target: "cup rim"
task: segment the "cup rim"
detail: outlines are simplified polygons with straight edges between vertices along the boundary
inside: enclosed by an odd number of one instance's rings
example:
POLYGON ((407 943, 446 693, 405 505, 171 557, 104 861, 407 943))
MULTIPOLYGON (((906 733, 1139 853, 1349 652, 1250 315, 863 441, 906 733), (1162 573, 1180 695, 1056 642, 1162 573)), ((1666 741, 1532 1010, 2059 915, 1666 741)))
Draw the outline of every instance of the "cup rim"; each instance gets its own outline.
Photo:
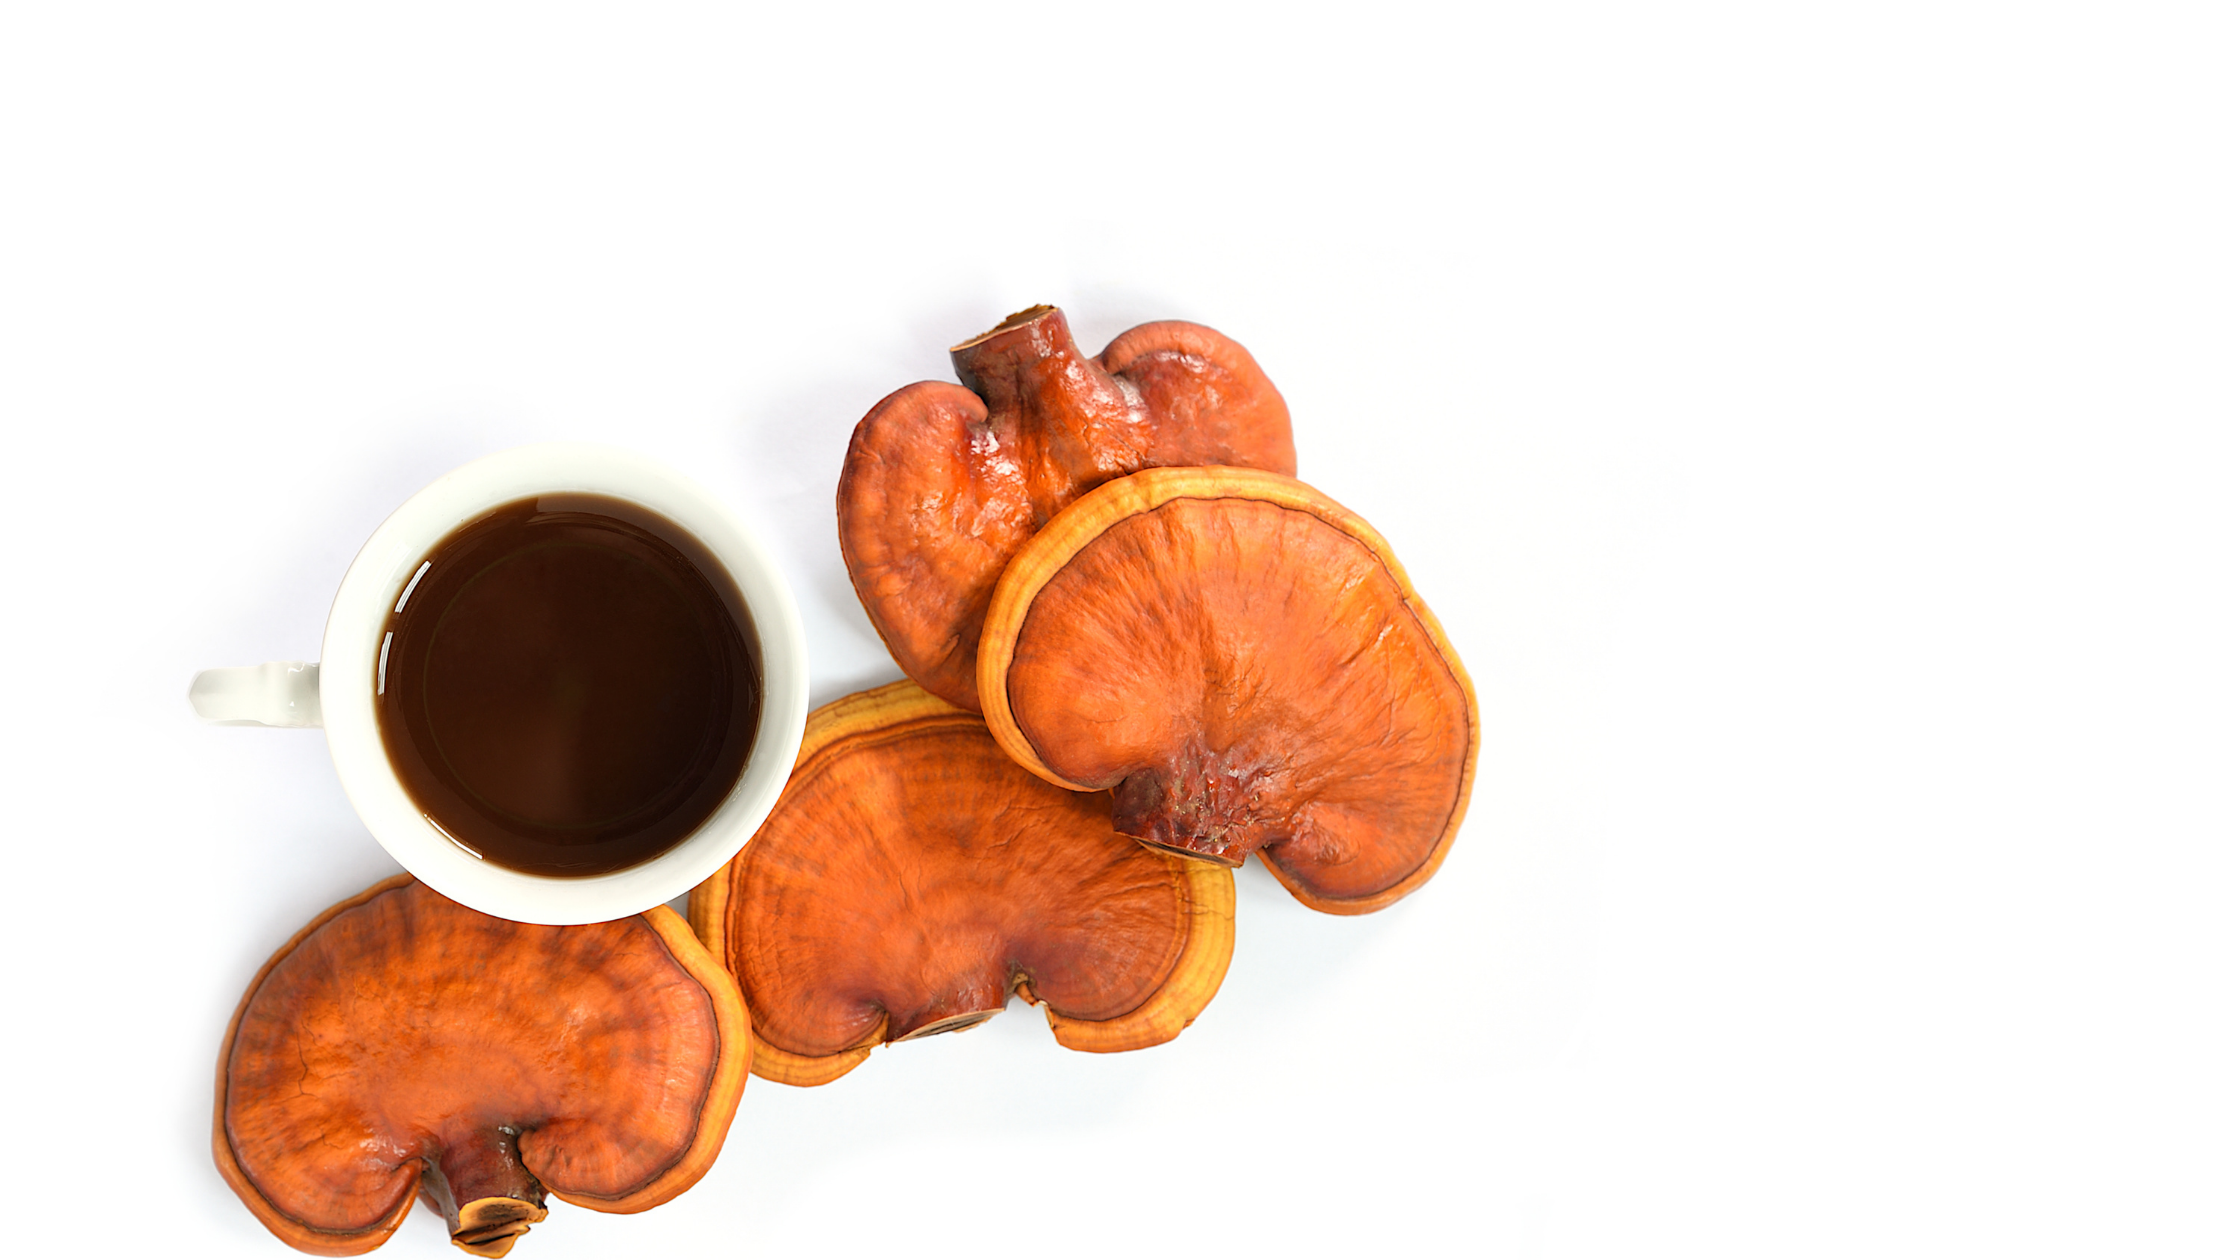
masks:
POLYGON ((793 767, 807 716, 808 672, 798 608, 772 555, 718 498, 690 479, 630 450, 593 443, 554 442, 511 448, 468 463, 435 480, 394 510, 359 551, 334 598, 322 645, 320 696, 329 749, 347 796, 375 838, 407 871, 450 899, 499 917, 530 923, 579 924, 626 917, 672 900, 711 876, 750 839, 774 805, 793 767), (389 615, 428 551, 455 528, 501 505, 538 494, 587 493, 626 499, 658 512, 696 536, 731 574, 753 619, 762 657, 762 710, 754 746, 732 791, 698 829, 664 854, 622 870, 586 877, 552 877, 520 872, 471 855, 428 819, 397 780, 381 738, 374 702, 379 650, 389 615))

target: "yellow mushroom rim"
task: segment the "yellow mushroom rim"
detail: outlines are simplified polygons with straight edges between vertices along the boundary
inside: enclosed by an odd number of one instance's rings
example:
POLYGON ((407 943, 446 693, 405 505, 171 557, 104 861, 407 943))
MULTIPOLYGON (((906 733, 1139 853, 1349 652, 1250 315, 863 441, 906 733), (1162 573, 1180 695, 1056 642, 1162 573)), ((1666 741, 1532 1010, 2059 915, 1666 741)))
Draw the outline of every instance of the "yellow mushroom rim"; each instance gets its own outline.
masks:
POLYGON ((1443 628, 1413 587, 1388 543, 1366 520, 1303 482, 1278 473, 1235 467, 1191 467, 1148 469, 1101 485, 1060 511, 1013 557, 994 588, 977 658, 976 684, 988 729, 1001 747, 1022 766, 1052 784, 1078 791, 1100 786, 1073 782, 1049 767, 1012 712, 1009 680, 1020 633, 1037 596, 1056 575, 1116 524, 1179 500, 1247 500, 1310 515, 1356 541, 1374 557, 1399 589, 1405 608, 1422 627, 1464 696, 1467 737, 1459 790, 1442 830, 1423 862, 1398 882, 1369 896, 1329 898, 1304 887, 1263 851, 1262 863, 1299 901, 1328 914, 1361 914, 1384 908, 1423 885, 1435 874, 1451 847, 1466 812, 1478 758, 1480 726, 1474 687, 1443 628))
MULTIPOLYGON (((1164 981, 1134 1010, 1106 1020, 1075 1019, 1042 1006, 1055 1038, 1066 1048, 1093 1053, 1123 1052, 1168 1042, 1196 1019, 1218 990, 1233 955, 1235 903, 1233 878, 1227 871, 1179 859, 1168 863, 1181 909, 1175 958, 1164 981)), ((810 714, 788 791, 817 772, 825 760, 863 737, 893 738, 926 728, 983 727, 980 717, 941 700, 906 679, 840 699, 810 714)), ((826 1084, 850 1072, 888 1039, 885 1019, 852 1046, 824 1056, 798 1053, 755 1036, 752 1074, 774 1082, 804 1087, 826 1084)), ((692 892, 689 902, 690 925, 712 956, 728 962, 734 866, 748 858, 756 841, 751 839, 740 853, 692 892)), ((964 1015, 911 1033, 912 1038, 974 1026, 997 1012, 987 1011, 964 1015)), ((1038 1003, 1030 984, 1020 979, 1013 990, 1023 1001, 1038 1003)))
MULTIPOLYGON (((642 916, 673 958, 707 994, 717 1024, 718 1054, 691 1142, 667 1168, 631 1192, 612 1198, 560 1190, 539 1179, 545 1193, 579 1206, 610 1213, 637 1213, 663 1204, 695 1185, 712 1165, 728 1134, 751 1063, 752 1039, 747 1009, 732 979, 675 912, 662 905, 642 916)), ((358 1231, 327 1230, 296 1219, 271 1202, 241 1165, 226 1132, 230 1062, 241 1023, 271 972, 320 929, 340 915, 415 882, 411 875, 400 873, 324 910, 267 959, 245 990, 226 1029, 216 1065, 213 1116, 213 1158, 221 1176, 271 1233, 297 1250, 324 1257, 358 1255, 382 1246, 409 1215, 419 1195, 407 1192, 387 1216, 358 1231)), ((528 1226, 547 1218, 546 1208, 515 1198, 481 1198, 458 1207, 461 1229, 454 1243, 471 1254, 502 1258, 528 1226)))

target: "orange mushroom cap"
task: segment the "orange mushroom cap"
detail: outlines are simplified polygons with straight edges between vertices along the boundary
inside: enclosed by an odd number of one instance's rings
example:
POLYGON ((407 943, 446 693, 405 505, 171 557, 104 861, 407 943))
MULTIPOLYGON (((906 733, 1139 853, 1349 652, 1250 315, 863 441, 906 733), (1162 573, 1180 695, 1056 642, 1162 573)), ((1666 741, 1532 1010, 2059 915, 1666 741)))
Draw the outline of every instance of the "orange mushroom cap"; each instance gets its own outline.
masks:
POLYGON ((983 633, 978 681, 992 735, 1020 763, 1057 786, 1113 790, 1115 829, 1164 850, 1235 866, 1255 851, 1301 902, 1331 913, 1363 913, 1389 904, 1432 877, 1464 815, 1475 766, 1479 726, 1473 689, 1457 655, 1382 538, 1357 516, 1293 478, 1240 468, 1154 469, 1108 483, 1073 503, 1017 554, 997 585, 983 633))
POLYGON ((1014 551, 1079 494, 1112 478, 1153 466, 1228 464, 1292 473, 1296 467, 1288 411, 1278 392, 1243 347, 1208 328, 1175 320, 1141 325, 1118 336, 1094 361, 1081 355, 1059 310, 1036 305, 950 351, 961 386, 937 382, 912 384, 883 399, 857 424, 836 496, 841 549, 852 583, 874 626, 905 674, 953 705, 977 711, 974 670, 980 628, 994 582, 1014 551))
POLYGON ((518 924, 466 909, 402 875, 329 909, 275 954, 252 983, 229 1028, 219 1062, 213 1145, 219 1170, 248 1207, 284 1242, 315 1255, 355 1255, 380 1246, 404 1219, 416 1194, 446 1217, 456 1244, 475 1255, 502 1256, 544 1211, 545 1192, 605 1212, 638 1212, 664 1203, 697 1182, 716 1158, 735 1112, 751 1057, 745 1010, 734 986, 677 915, 665 907, 613 922, 564 927, 518 924))
POLYGON ((1111 832, 1109 798, 1060 790, 1019 769, 990 739, 982 722, 906 681, 842 699, 811 714, 793 777, 763 828, 730 864, 693 892, 693 925, 733 971, 754 1017, 756 1075, 796 1085, 821 1085, 853 1069, 879 1044, 976 1026, 999 1011, 1012 993, 1041 1003, 1058 1040, 1069 1048, 1101 1052, 1137 1049, 1169 1040, 1194 1019, 1219 988, 1233 945, 1233 882, 1228 872, 1155 854, 1111 832))

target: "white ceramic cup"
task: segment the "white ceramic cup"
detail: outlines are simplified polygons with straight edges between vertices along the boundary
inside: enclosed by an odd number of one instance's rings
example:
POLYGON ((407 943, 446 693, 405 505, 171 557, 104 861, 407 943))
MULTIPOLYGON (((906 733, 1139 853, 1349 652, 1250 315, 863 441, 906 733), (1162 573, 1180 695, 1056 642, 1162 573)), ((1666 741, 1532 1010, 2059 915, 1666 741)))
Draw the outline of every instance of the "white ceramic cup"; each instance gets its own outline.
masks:
POLYGON ((378 842, 412 874, 447 897, 483 912, 526 923, 573 924, 617 919, 672 900, 712 874, 744 845, 768 814, 791 772, 807 716, 808 672, 798 610, 771 556, 718 500, 690 480, 632 452, 590 444, 553 443, 511 449, 467 464, 426 487, 397 509, 370 538, 349 568, 329 614, 319 664, 290 662, 203 671, 190 687, 190 701, 205 720, 231 724, 325 728, 333 761, 349 799, 378 842), (628 500, 653 510, 689 531, 725 566, 746 601, 759 642, 763 680, 760 718, 753 748, 731 793, 696 831, 662 855, 623 870, 575 879, 526 874, 470 855, 432 824, 399 783, 388 758, 375 715, 376 677, 385 624, 429 552, 452 530, 504 504, 547 493, 590 493, 628 500))

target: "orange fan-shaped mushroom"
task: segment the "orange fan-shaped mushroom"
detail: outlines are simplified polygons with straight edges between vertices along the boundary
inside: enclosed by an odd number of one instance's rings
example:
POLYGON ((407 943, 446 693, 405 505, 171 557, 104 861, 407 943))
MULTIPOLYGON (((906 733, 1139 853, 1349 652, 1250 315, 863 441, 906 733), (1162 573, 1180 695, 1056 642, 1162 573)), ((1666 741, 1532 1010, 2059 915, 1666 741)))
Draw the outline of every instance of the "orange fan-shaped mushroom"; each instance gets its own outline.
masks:
POLYGON ((1077 501, 1020 551, 998 584, 983 633, 978 680, 992 734, 1022 764, 1058 786, 1113 790, 1115 829, 1162 849, 1234 866, 1256 851, 1300 901, 1333 914, 1375 911, 1422 885, 1441 862, 1462 820, 1474 771, 1478 731, 1474 693, 1458 658, 1382 538, 1357 516, 1292 478, 1239 468, 1155 469, 1106 484, 1077 501))
POLYGON ((1293 473, 1295 462, 1288 412, 1283 400, 1244 348, 1210 329, 1176 320, 1142 325, 1120 335, 1093 361, 1081 355, 1059 310, 1037 305, 950 351, 962 387, 939 382, 911 384, 882 400, 857 424, 836 496, 841 549, 851 580, 875 628, 904 672, 942 700, 975 711, 974 669, 980 628, 993 584, 1012 554, 1053 515, 1098 483, 1152 466, 1224 464, 1293 473))
POLYGON ((678 916, 664 907, 614 922, 566 927, 515 924, 459 906, 405 876, 390 880, 325 912, 266 963, 237 1010, 220 1057, 213 1143, 218 1168, 243 1201, 281 1240, 315 1255, 355 1255, 382 1245, 418 1197, 447 1218, 455 1244, 477 1256, 502 1256, 544 1211, 545 1191, 599 1211, 636 1212, 662 1204, 696 1183, 720 1151, 752 1058, 745 1011, 734 985, 678 916))
POLYGON ((1060 1044, 1087 1051, 1127 1051, 1169 1041, 1210 1002, 1226 971, 1233 943, 1233 884, 1229 872, 1151 852, 1111 832, 1109 797, 1058 790, 1020 769, 991 741, 981 720, 903 682, 836 701, 811 715, 794 774, 769 819, 736 858, 692 894, 693 925, 735 974, 755 1022, 754 1074, 794 1085, 821 1085, 853 1069, 879 1044, 972 1027, 999 1012, 1013 992, 1042 1004, 1060 1044))

